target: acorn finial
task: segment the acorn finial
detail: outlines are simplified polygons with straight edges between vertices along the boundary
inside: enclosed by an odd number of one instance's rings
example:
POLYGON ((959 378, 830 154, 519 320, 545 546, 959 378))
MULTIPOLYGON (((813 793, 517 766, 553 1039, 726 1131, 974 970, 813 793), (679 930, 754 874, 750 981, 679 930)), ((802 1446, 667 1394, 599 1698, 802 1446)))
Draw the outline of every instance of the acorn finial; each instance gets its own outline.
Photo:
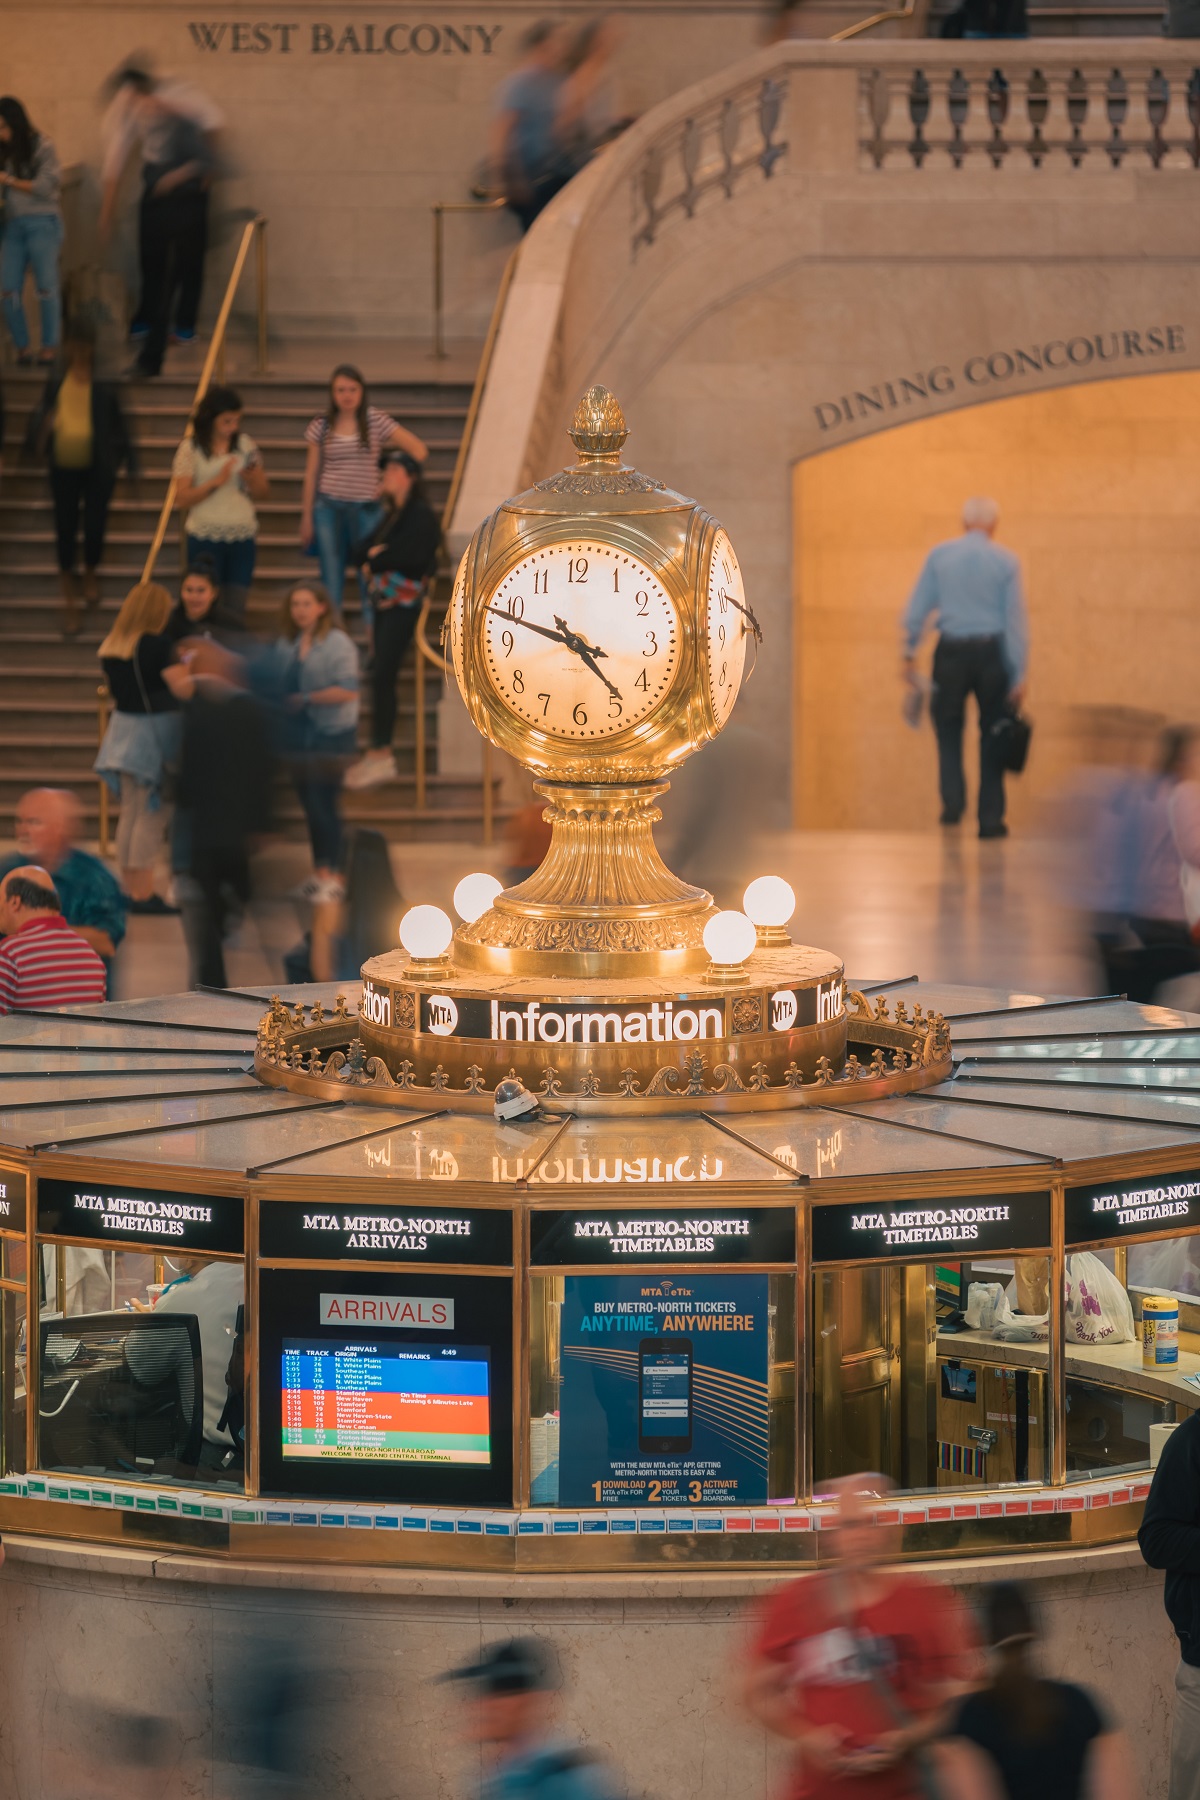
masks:
POLYGON ((576 409, 569 434, 582 460, 601 456, 615 459, 624 444, 628 434, 622 410, 614 395, 602 385, 594 385, 583 395, 576 409))

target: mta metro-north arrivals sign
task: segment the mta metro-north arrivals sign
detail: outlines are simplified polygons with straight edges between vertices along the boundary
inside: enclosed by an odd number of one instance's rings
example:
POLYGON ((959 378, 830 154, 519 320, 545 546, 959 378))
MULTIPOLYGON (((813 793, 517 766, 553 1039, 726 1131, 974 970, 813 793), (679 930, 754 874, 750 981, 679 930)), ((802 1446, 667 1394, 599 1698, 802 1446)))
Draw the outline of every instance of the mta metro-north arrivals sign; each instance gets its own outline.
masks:
POLYGON ((1200 1227, 1200 1169, 1135 1178, 1065 1189, 1065 1235, 1068 1246, 1132 1234, 1161 1235, 1200 1227))
POLYGON ((134 1244, 152 1244, 180 1250, 241 1255, 244 1247, 244 1204, 242 1198, 135 1188, 126 1188, 40 1177, 37 1188, 38 1231, 41 1236, 98 1241, 112 1247, 134 1244))
POLYGON ((879 1201, 869 1205, 814 1205, 812 1212, 812 1261, 825 1263, 889 1260, 920 1260, 923 1255, 940 1256, 960 1252, 969 1257, 982 1252, 1006 1252, 1048 1248, 1050 1241, 1050 1195, 1045 1192, 1029 1194, 992 1194, 960 1198, 950 1197, 897 1204, 879 1201))
POLYGON ((264 1257, 326 1262, 379 1261, 509 1267, 513 1260, 512 1214, 507 1210, 412 1207, 368 1207, 327 1202, 314 1205, 284 1201, 262 1202, 259 1227, 260 1254, 264 1257))

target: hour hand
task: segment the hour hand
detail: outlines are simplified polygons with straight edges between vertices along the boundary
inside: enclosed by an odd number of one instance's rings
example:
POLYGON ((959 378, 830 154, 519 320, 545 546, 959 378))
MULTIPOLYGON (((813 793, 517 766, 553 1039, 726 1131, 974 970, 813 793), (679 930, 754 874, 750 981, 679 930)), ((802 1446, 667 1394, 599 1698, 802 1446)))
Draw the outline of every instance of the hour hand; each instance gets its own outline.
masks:
POLYGON ((607 654, 600 646, 591 645, 581 635, 570 630, 563 619, 555 615, 555 623, 560 629, 565 643, 604 684, 612 697, 619 701, 623 698, 616 686, 610 682, 599 667, 596 658, 607 658, 607 654))

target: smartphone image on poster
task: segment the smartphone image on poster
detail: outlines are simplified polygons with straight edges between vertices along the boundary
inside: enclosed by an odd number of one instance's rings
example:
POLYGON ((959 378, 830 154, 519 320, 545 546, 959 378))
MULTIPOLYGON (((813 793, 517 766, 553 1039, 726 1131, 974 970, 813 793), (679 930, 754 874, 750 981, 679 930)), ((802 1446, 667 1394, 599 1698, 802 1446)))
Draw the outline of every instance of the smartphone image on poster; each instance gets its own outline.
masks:
POLYGON ((688 1337, 647 1337, 639 1341, 639 1453, 649 1455, 678 1455, 688 1453, 692 1446, 692 1342, 688 1337))

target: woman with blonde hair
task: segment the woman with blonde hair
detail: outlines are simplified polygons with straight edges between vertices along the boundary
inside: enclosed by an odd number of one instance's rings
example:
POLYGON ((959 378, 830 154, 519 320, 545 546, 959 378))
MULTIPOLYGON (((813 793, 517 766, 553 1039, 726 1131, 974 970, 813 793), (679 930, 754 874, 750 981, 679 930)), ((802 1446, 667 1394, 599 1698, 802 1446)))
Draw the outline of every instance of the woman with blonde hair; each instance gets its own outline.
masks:
POLYGON ((170 774, 178 763, 181 724, 177 701, 163 677, 175 650, 166 628, 174 604, 165 587, 145 581, 132 588, 98 653, 114 706, 94 767, 118 798, 120 810, 116 838, 118 859, 129 912, 159 914, 176 912, 156 890, 156 872, 171 815, 168 788, 170 774))
POLYGON ((315 872, 299 893, 315 904, 339 902, 345 893, 339 870, 342 846, 340 796, 345 770, 356 749, 360 678, 358 655, 354 643, 338 623, 329 593, 319 581, 303 581, 292 586, 283 607, 280 634, 274 647, 274 672, 285 720, 284 745, 296 791, 307 820, 315 872))

